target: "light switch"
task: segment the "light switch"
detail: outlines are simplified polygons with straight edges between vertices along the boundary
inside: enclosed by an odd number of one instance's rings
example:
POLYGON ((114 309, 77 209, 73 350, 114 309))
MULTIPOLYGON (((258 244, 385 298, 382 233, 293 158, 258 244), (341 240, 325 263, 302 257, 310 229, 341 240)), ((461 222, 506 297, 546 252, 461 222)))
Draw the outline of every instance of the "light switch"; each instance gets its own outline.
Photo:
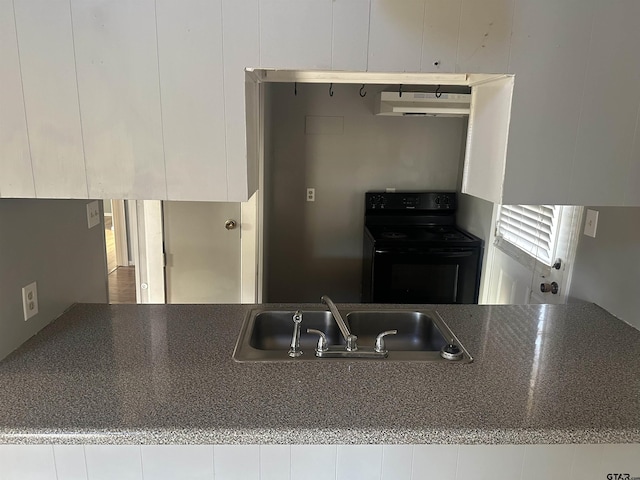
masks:
POLYGON ((90 229, 100 224, 101 223, 99 205, 99 201, 92 201, 86 205, 87 212, 87 216, 88 228, 90 229))
POLYGON ((598 214, 599 212, 595 210, 587 209, 585 225, 584 230, 584 234, 591 237, 596 237, 597 224, 598 220, 598 214))

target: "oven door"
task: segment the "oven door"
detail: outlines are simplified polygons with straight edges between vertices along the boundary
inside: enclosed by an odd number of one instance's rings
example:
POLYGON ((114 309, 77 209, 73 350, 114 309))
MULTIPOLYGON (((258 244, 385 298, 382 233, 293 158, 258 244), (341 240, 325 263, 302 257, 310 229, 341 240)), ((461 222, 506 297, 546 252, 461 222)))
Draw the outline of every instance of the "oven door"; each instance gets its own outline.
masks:
POLYGON ((477 303, 479 287, 480 248, 427 248, 421 249, 397 247, 386 249, 375 248, 372 273, 373 278, 372 299, 373 303, 442 303, 446 304, 457 303, 477 303))

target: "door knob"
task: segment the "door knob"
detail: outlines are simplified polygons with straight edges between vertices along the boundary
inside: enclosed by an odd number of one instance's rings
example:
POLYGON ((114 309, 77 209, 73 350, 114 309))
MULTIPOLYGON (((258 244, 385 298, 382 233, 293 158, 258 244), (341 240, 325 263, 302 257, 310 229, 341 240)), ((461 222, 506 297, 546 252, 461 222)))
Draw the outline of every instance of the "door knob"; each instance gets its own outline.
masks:
POLYGON ((552 283, 541 283, 540 288, 540 289, 542 293, 546 293, 550 292, 554 295, 558 293, 559 289, 559 285, 555 282, 550 282, 552 283))
POLYGON ((230 219, 225 222, 225 227, 227 230, 231 230, 236 228, 237 224, 236 220, 230 219))

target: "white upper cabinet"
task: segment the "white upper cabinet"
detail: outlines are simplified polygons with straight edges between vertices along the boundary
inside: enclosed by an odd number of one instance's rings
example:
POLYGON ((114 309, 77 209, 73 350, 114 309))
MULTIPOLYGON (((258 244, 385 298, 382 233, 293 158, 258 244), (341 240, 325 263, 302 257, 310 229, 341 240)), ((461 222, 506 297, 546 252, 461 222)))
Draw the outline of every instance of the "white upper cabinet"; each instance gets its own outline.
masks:
POLYGON ((222 0, 156 0, 158 39, 158 49, 164 146, 166 169, 167 197, 173 200, 214 200, 225 201, 227 197, 227 174, 225 134, 225 117, 224 70, 220 67, 223 63, 222 0))
POLYGON ((80 104, 84 138, 86 166, 90 198, 118 198, 163 199, 167 198, 162 132, 156 30, 155 2, 151 0, 118 1, 92 0, 71 0, 80 104))
MULTIPOLYGON (((515 85, 504 168, 495 168, 488 181, 493 185, 497 180, 503 190, 491 188, 491 196, 480 187, 473 193, 488 200, 509 204, 563 204, 611 206, 640 205, 640 150, 639 143, 640 93, 634 86, 640 83, 640 64, 638 60, 640 3, 633 0, 618 0, 606 3, 600 2, 519 0, 517 4, 514 17, 509 70, 515 74, 515 85)), ((470 162, 488 161, 485 157, 475 155, 470 162)), ((477 187, 476 181, 471 179, 469 186, 477 187)))
POLYGON ((468 126, 464 168, 463 173, 462 192, 482 198, 495 203, 502 203, 507 150, 514 79, 511 75, 503 78, 492 80, 472 87, 472 96, 468 126))
POLYGON ((425 7, 421 60, 421 72, 444 72, 448 73, 455 72, 460 20, 460 15, 462 0, 426 0, 425 7))
POLYGON ((208 201, 246 201, 257 188, 261 102, 257 77, 245 76, 245 68, 398 72, 514 74, 491 85, 474 84, 474 106, 469 131, 464 183, 464 191, 495 202, 517 204, 640 205, 640 61, 639 0, 303 0, 0 0, 0 197, 166 199, 208 201), (489 138, 497 130, 508 137, 489 138))
POLYGON ((457 66, 456 71, 462 73, 503 73, 507 71, 511 31, 511 25, 515 0, 462 0, 457 55, 457 66))
POLYGON ((35 197, 35 192, 29 147, 23 97, 17 41, 12 0, 0 0, 0 176, 0 197, 35 197))
POLYGON ((371 8, 368 70, 374 72, 420 72, 421 57, 425 11, 425 0, 371 0, 371 8))
POLYGON ((50 198, 61 197, 86 198, 88 195, 76 77, 70 6, 68 0, 14 0, 24 95, 36 195, 50 198))
POLYGON ((570 203, 594 205, 626 205, 638 197, 639 184, 629 182, 633 172, 637 172, 639 159, 637 153, 633 154, 640 102, 640 47, 640 3, 636 0, 618 0, 610 2, 597 2, 587 71, 585 77, 583 98, 576 145, 576 152, 569 189, 570 203))
POLYGON ((333 8, 332 49, 332 70, 358 71, 367 71, 368 51, 370 0, 333 0, 332 4, 333 8))
POLYGON ((271 67, 291 69, 330 69, 332 61, 332 8, 333 0, 260 0, 260 66, 267 68, 271 67))
POLYGON ((506 203, 525 204, 563 204, 569 201, 569 184, 575 153, 576 137, 583 93, 584 78, 589 56, 589 42, 593 21, 591 2, 576 0, 559 2, 555 0, 531 0, 517 2, 514 15, 509 72, 516 75, 509 139, 509 160, 507 164, 504 197, 506 203))
POLYGON ((248 154, 247 135, 247 124, 258 120, 258 115, 254 113, 248 114, 245 98, 245 68, 258 66, 260 62, 259 31, 259 0, 222 0, 223 10, 224 101, 226 144, 226 159, 228 190, 227 201, 246 201, 255 190, 257 183, 257 172, 255 168, 249 168, 255 165, 256 159, 248 154))

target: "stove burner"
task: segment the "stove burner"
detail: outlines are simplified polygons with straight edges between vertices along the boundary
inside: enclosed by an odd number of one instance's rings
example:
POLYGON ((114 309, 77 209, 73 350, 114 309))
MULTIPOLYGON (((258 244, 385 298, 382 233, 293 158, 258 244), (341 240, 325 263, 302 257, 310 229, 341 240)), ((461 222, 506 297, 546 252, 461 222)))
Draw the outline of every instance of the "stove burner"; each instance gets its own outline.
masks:
POLYGON ((445 233, 443 236, 445 240, 458 240, 463 239, 466 237, 460 233, 456 232, 452 232, 454 233, 445 233))
POLYGON ((407 234, 403 233, 395 232, 382 232, 381 236, 386 239, 402 239, 407 237, 407 234))

